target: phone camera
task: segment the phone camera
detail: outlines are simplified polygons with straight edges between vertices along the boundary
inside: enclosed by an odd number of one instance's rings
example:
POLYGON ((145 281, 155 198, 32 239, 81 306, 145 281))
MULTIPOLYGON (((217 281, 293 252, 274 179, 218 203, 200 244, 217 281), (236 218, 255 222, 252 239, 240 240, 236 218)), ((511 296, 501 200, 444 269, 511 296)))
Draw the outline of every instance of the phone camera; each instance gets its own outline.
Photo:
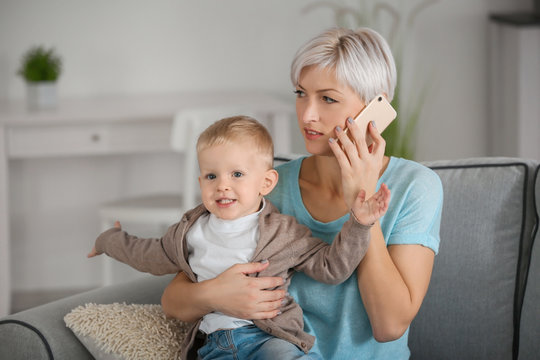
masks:
POLYGON ((382 102, 382 98, 380 95, 378 98, 379 103, 381 100, 382 102))

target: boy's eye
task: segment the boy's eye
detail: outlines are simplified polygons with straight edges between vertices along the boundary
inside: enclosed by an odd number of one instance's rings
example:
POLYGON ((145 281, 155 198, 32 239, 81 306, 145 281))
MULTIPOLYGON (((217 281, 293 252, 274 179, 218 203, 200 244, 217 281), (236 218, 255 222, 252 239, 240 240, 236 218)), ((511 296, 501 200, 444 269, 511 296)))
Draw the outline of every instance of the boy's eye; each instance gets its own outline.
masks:
POLYGON ((233 173, 233 177, 234 177, 238 178, 243 176, 243 173, 239 172, 240 171, 236 171, 234 172, 233 173))
POLYGON ((327 96, 323 96, 322 98, 324 102, 329 103, 329 104, 332 103, 338 102, 336 100, 331 98, 327 96))
POLYGON ((301 90, 297 89, 293 92, 297 95, 298 98, 303 97, 305 96, 305 92, 301 90))
POLYGON ((214 174, 207 174, 205 177, 206 179, 211 180, 215 179, 216 177, 216 175, 214 174))

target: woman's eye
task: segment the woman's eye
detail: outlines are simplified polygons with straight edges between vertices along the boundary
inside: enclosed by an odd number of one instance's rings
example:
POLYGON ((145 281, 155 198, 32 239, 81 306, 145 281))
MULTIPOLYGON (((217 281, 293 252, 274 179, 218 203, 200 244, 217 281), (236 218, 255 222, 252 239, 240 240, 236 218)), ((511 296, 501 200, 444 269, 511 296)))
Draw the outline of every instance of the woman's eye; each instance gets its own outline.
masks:
POLYGON ((205 177, 206 179, 211 180, 215 179, 216 177, 216 175, 214 174, 207 174, 205 177))
POLYGON ((305 96, 305 92, 301 90, 296 89, 294 92, 298 98, 303 97, 305 96))
POLYGON ((323 96, 322 98, 324 102, 328 103, 331 104, 329 103, 333 103, 337 102, 337 101, 327 96, 323 96))
POLYGON ((234 177, 238 178, 243 176, 243 173, 239 172, 240 171, 236 171, 233 173, 233 177, 234 177))

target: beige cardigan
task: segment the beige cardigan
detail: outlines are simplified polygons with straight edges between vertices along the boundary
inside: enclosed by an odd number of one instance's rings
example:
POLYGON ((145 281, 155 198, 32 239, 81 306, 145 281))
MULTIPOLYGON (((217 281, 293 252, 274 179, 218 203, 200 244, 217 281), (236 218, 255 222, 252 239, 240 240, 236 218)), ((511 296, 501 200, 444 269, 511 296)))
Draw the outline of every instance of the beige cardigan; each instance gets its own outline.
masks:
MULTIPOLYGON (((267 200, 266 205, 259 216, 259 227, 260 237, 251 262, 269 260, 269 266, 263 271, 252 276, 268 277, 283 277, 286 281, 279 289, 287 289, 294 271, 301 271, 318 281, 331 284, 338 284, 350 277, 367 251, 370 237, 369 232, 370 227, 358 223, 352 214, 331 245, 311 236, 310 230, 305 226, 298 224, 294 217, 282 214, 267 200)), ((171 226, 161 239, 146 239, 138 238, 116 228, 108 229, 96 239, 96 249, 98 253, 104 253, 141 271, 159 275, 175 273, 183 271, 191 281, 196 282, 196 276, 189 266, 186 234, 189 229, 200 216, 208 212, 202 204, 184 214, 180 222, 171 226)), ((300 306, 289 296, 281 310, 281 314, 271 319, 253 321, 255 325, 265 332, 293 343, 307 353, 314 343, 314 337, 303 331, 303 315, 300 306)), ((192 357, 196 352, 189 352, 193 346, 201 318, 190 329, 182 347, 181 359, 188 359, 188 353, 192 357)))

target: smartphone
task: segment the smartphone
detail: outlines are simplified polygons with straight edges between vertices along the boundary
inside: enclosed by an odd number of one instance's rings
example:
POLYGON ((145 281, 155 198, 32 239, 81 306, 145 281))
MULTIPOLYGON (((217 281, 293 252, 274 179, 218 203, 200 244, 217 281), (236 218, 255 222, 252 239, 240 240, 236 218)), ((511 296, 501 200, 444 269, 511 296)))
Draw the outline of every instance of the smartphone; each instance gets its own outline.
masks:
MULTIPOLYGON (((366 133, 366 142, 369 147, 374 141, 367 132, 369 122, 374 121, 377 129, 381 134, 386 128, 396 117, 397 113, 388 101, 384 95, 379 94, 365 106, 355 118, 354 121, 358 124, 361 129, 365 129, 366 133)), ((347 132, 348 128, 343 131, 347 132)))

